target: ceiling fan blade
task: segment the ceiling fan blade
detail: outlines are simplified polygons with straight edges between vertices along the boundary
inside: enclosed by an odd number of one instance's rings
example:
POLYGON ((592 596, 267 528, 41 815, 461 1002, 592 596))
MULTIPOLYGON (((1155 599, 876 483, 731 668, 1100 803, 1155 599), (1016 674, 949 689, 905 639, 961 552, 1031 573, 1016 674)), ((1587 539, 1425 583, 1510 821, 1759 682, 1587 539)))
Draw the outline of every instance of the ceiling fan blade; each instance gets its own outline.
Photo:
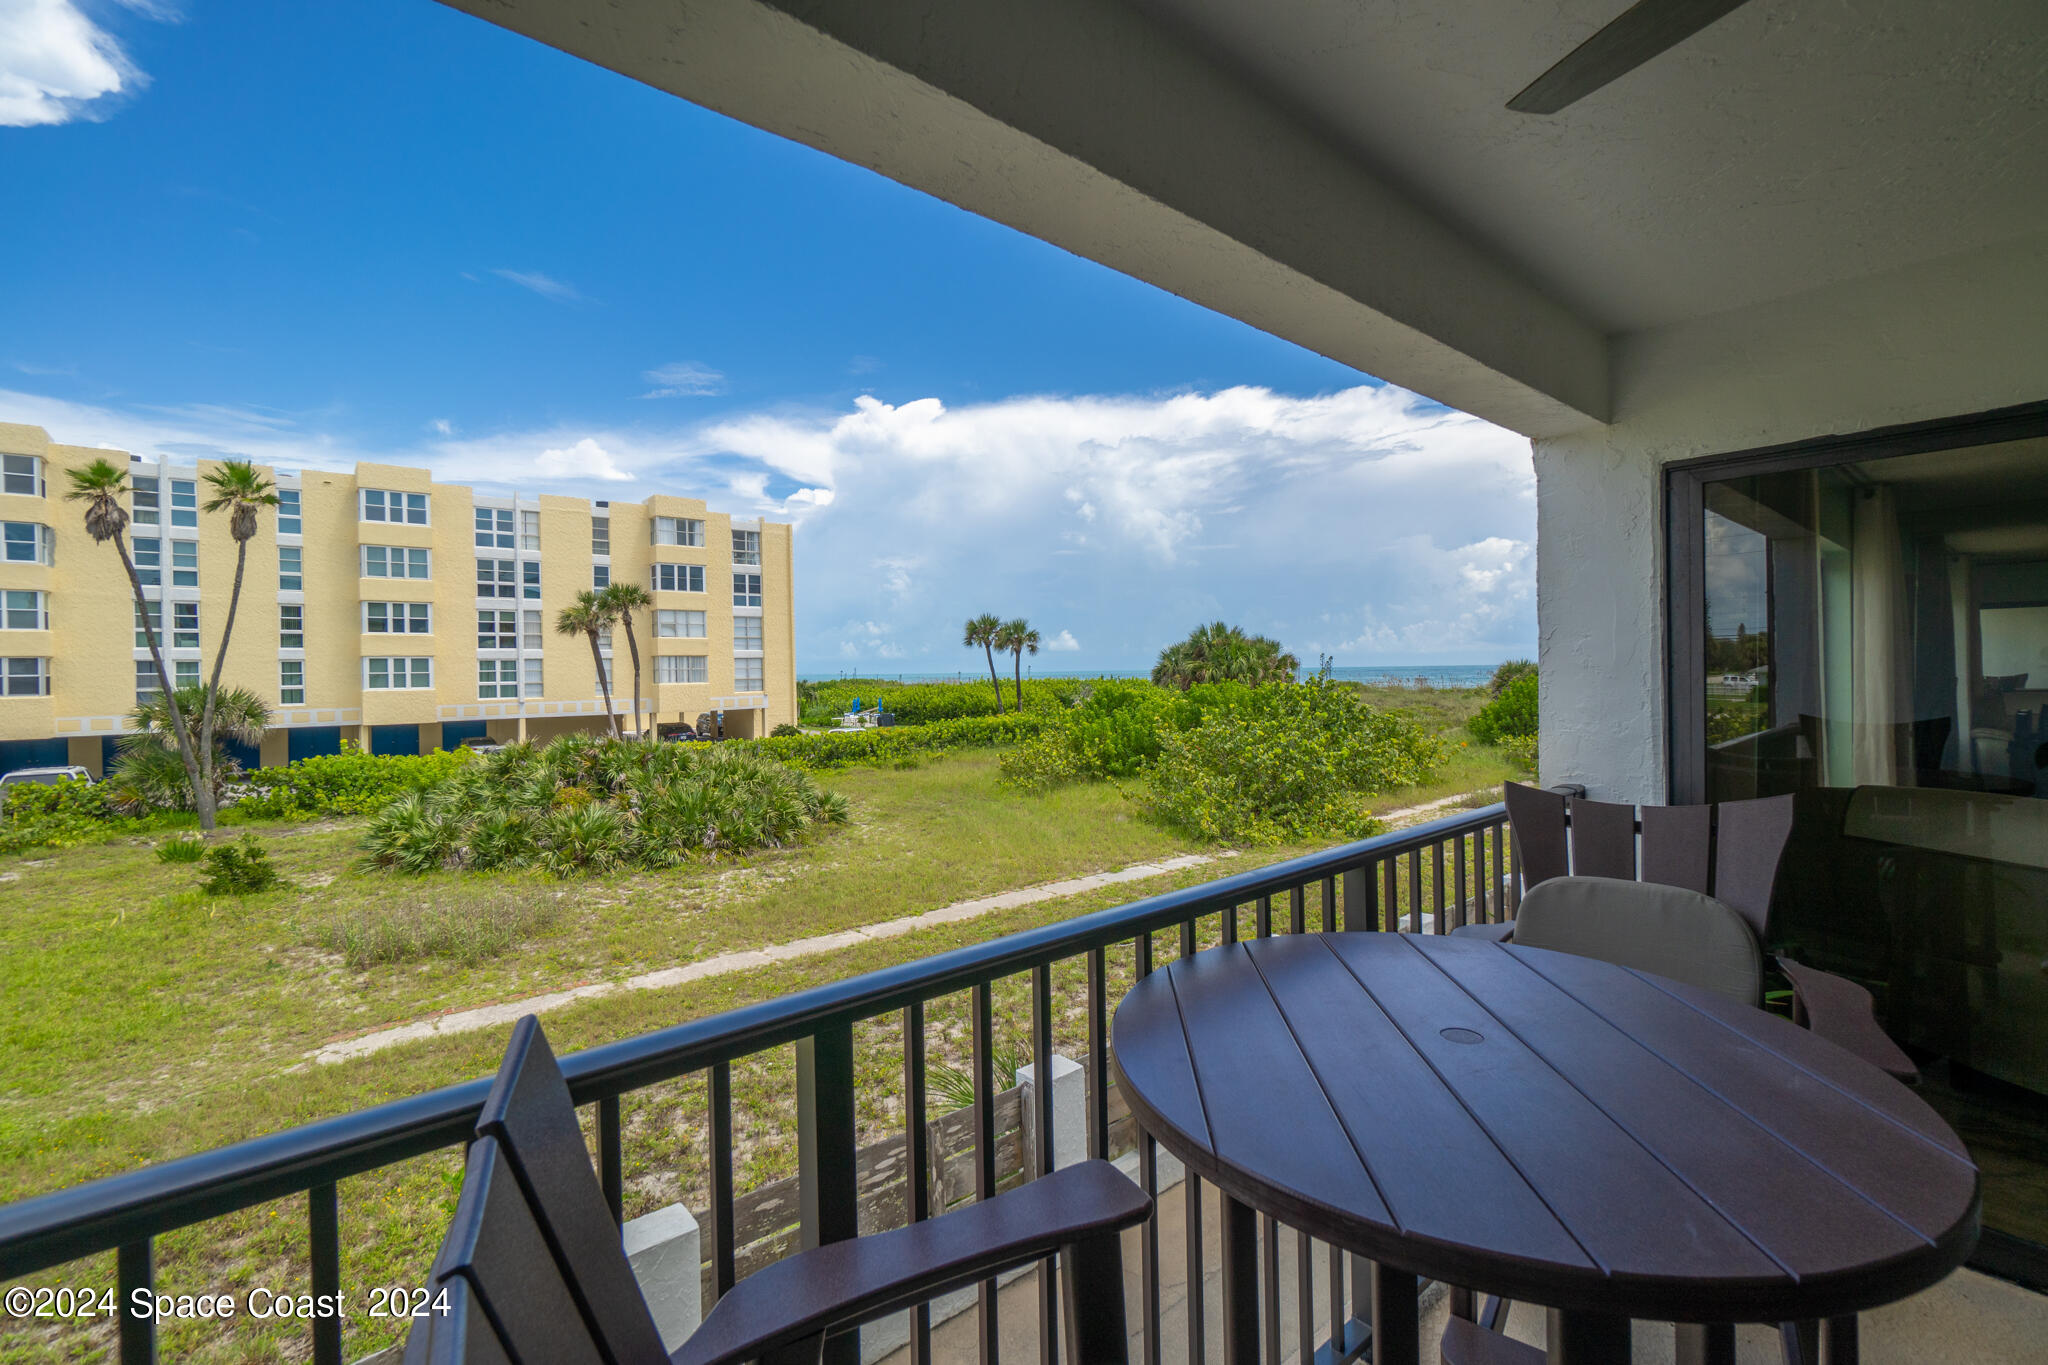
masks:
POLYGON ((1569 53, 1509 101, 1506 108, 1521 113, 1553 114, 1607 84, 1682 41, 1744 4, 1747 0, 1640 0, 1569 53))

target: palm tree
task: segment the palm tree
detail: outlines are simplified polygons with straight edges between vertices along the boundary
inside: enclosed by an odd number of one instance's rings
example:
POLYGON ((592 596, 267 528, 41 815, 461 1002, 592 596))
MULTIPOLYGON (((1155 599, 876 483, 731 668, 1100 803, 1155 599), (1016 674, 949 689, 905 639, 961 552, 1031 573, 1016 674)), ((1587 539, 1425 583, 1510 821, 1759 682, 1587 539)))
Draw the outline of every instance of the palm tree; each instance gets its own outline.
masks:
POLYGON ((1234 681, 1254 686, 1294 680, 1299 672, 1299 660, 1275 641, 1261 636, 1249 636, 1241 629, 1220 621, 1196 628, 1186 640, 1162 650, 1151 676, 1156 685, 1186 689, 1196 683, 1234 681))
MULTIPOLYGON (((196 805, 196 796, 179 767, 170 708, 175 704, 183 715, 197 714, 207 705, 207 692, 197 683, 180 686, 172 693, 159 693, 139 703, 130 714, 131 734, 121 739, 119 756, 106 774, 111 796, 125 809, 137 813, 156 808, 184 809, 196 805)), ((270 709, 261 697, 249 689, 231 686, 217 690, 213 697, 216 738, 204 767, 210 793, 217 804, 223 784, 221 772, 228 759, 220 744, 223 739, 250 745, 259 743, 270 722, 270 709)))
POLYGON ((653 607, 654 600, 649 591, 632 582, 618 581, 611 584, 596 595, 603 608, 623 625, 631 656, 633 669, 633 721, 636 739, 642 735, 640 713, 642 668, 633 621, 635 612, 653 607))
POLYGON ((993 652, 996 635, 1002 629, 1002 622, 993 614, 983 614, 967 621, 964 628, 963 647, 984 647, 995 694, 997 714, 1002 713, 1002 705, 1000 685, 993 658, 993 652))
POLYGON ((584 635, 588 640, 605 706, 605 710, 614 738, 619 737, 619 726, 612 704, 610 683, 599 647, 599 636, 611 623, 611 617, 598 593, 592 590, 585 590, 578 593, 572 606, 564 608, 559 612, 556 623, 557 632, 566 636, 584 635))
POLYGON ((202 770, 184 712, 177 701, 155 629, 151 623, 142 584, 123 536, 130 518, 122 500, 128 491, 126 471, 101 456, 85 466, 67 471, 72 486, 66 500, 84 502, 84 527, 97 544, 113 543, 129 580, 136 609, 154 665, 179 755, 193 790, 195 807, 202 830, 214 829, 216 808, 210 785, 202 781, 202 770))
POLYGON ((270 481, 261 476, 250 461, 242 459, 226 460, 202 476, 212 494, 202 506, 206 513, 229 512, 229 531, 237 546, 236 565, 229 604, 203 706, 197 746, 205 785, 212 787, 213 739, 222 672, 238 609, 246 565, 247 545, 257 532, 260 508, 277 506, 279 500, 270 481))
POLYGON ((1021 682, 1021 659, 1026 651, 1035 657, 1042 642, 1040 633, 1031 627, 1026 619, 1018 618, 1002 624, 995 636, 995 646, 1012 653, 1015 672, 1015 688, 1016 708, 1020 713, 1023 709, 1021 682))

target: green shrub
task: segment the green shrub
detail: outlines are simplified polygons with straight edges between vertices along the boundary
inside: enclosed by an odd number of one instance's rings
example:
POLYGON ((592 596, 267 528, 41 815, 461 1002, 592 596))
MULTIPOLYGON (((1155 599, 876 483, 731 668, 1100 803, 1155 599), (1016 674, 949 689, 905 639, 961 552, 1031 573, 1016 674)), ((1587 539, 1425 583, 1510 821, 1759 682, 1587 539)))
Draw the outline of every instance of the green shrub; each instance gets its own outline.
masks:
POLYGON ((1250 843, 1365 837, 1384 827, 1371 816, 1365 799, 1388 790, 1431 781, 1445 757, 1442 743, 1408 718, 1360 704, 1348 691, 1319 678, 1295 687, 1222 688, 1196 700, 1203 707, 1197 725, 1162 728, 1160 759, 1150 772, 1151 808, 1165 822, 1205 838, 1250 843))
POLYGON ((286 884, 254 836, 245 834, 239 840, 216 844, 206 849, 201 859, 203 871, 201 890, 208 895, 247 895, 276 889, 286 884))
POLYGON ((207 846, 202 836, 180 836, 156 845, 155 854, 158 861, 168 864, 182 864, 198 862, 203 857, 207 846))
POLYGON ((75 779, 53 784, 19 784, 5 789, 0 798, 0 854, 13 854, 39 849, 70 848, 99 842, 117 836, 191 824, 192 816, 154 811, 140 817, 125 817, 111 799, 106 786, 75 779))
POLYGON ((1533 734, 1525 736, 1504 736, 1495 743, 1498 749, 1533 779, 1538 775, 1538 736, 1533 734))
POLYGON ((1497 666, 1490 679, 1487 688, 1492 695, 1499 696, 1512 682, 1521 677, 1536 674, 1538 665, 1533 661, 1526 659, 1515 659, 1506 661, 1497 666))
POLYGON ((1199 713, 1199 703, 1146 683, 1111 680, 1097 684, 1080 704, 1041 729, 1039 733, 1000 761, 1004 781, 1029 790, 1044 790, 1078 780, 1132 777, 1158 761, 1161 729, 1177 723, 1187 724, 1199 713))
POLYGON ((1028 711, 906 726, 880 727, 731 742, 720 748, 743 747, 803 768, 826 769, 854 766, 891 766, 909 758, 957 749, 994 747, 1022 743, 1058 718, 1041 712, 1028 711))
POLYGON ((1513 678, 1493 701, 1480 710, 1466 725, 1475 740, 1489 744, 1497 744, 1504 738, 1536 736, 1538 729, 1538 677, 1533 671, 1513 678))
MULTIPOLYGON (((987 681, 950 683, 898 683, 874 679, 843 679, 799 684, 801 719, 808 724, 832 724, 859 699, 865 712, 880 709, 893 714, 899 726, 923 725, 938 721, 995 716, 998 712, 994 690, 987 681)), ((1024 713, 1054 712, 1065 709, 1099 679, 1026 679, 1024 686, 1024 713)), ((1004 676, 1002 714, 1015 713, 1013 680, 1004 676)))
POLYGON ((263 768, 244 774, 240 780, 247 790, 233 808, 237 819, 306 819, 322 816, 364 814, 377 810, 405 792, 419 790, 452 775, 474 759, 466 752, 436 751, 426 755, 371 755, 352 748, 341 753, 303 759, 280 767, 263 768))
POLYGON ((770 732, 770 737, 787 737, 799 735, 801 731, 797 725, 785 722, 777 725, 770 732))

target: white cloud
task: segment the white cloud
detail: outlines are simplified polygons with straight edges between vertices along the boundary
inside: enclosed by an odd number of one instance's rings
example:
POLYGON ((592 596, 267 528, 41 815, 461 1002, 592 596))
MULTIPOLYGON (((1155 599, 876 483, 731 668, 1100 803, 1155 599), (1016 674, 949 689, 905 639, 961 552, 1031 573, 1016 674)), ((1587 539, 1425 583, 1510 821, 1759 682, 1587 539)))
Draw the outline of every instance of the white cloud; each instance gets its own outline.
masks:
POLYGON ((646 399, 675 397, 712 396, 722 392, 724 376, 720 372, 694 362, 677 362, 643 372, 643 378, 656 387, 640 396, 646 399))
POLYGON ((506 269, 494 269, 490 272, 498 277, 550 300, 567 303, 588 302, 587 297, 571 285, 540 272, 525 272, 506 269))
POLYGON ((560 480, 593 479, 603 481, 631 481, 635 475, 618 467, 614 457, 594 439, 586 437, 566 448, 545 449, 535 462, 536 471, 544 477, 560 480))
POLYGON ((1044 645, 1045 649, 1052 652, 1078 652, 1081 646, 1070 631, 1063 629, 1056 635, 1047 640, 1044 645))
MULTIPOLYGON (((0 126, 24 127, 56 125, 79 119, 106 118, 118 95, 147 85, 147 77, 131 62, 116 38, 86 15, 77 0, 0 0, 0 126)), ((156 5, 131 3, 130 7, 158 20, 175 16, 156 5)))
POLYGON ((455 429, 451 420, 446 418, 438 418, 430 420, 429 428, 441 436, 450 437, 454 435, 455 429))

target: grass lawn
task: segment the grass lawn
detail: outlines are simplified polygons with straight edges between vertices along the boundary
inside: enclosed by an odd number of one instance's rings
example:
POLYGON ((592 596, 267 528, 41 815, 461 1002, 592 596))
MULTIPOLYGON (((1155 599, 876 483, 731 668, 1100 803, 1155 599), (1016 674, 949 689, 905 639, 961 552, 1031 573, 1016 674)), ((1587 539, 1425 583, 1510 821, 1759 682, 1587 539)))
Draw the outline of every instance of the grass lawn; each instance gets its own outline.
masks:
MULTIPOLYGON (((194 867, 161 865, 141 840, 6 861, 6 1006, 0 1013, 0 1203, 490 1073, 503 1046, 502 1029, 428 1040, 338 1065, 303 1068, 305 1054, 327 1040, 411 1019, 898 917, 968 898, 1187 851, 1188 842, 1145 820, 1115 788, 1095 783, 1028 797, 997 785, 994 754, 974 751, 905 770, 835 772, 825 780, 853 801, 854 820, 792 848, 714 864, 561 883, 527 874, 403 877, 357 869, 353 823, 256 829, 294 888, 238 901, 201 897, 194 867), (347 931, 426 906, 456 923, 492 922, 517 941, 493 956, 457 933, 432 957, 350 964, 347 931)), ((1306 852, 1277 847, 1205 867, 678 988, 586 1001, 547 1015, 550 1036, 564 1053, 1306 852)), ((343 1186, 344 1288, 417 1282, 451 1211, 460 1179, 457 1153, 441 1153, 351 1180, 343 1186)), ((160 1239, 159 1284, 171 1292, 304 1284, 304 1200, 293 1198, 160 1239)), ((625 1102, 629 1217, 681 1198, 703 1207, 703 1080, 696 1077, 640 1092, 625 1102)), ((741 1189, 793 1170, 793 1051, 781 1048, 734 1069, 741 1189)), ((165 1358, 235 1361, 304 1358, 303 1329, 242 1319, 234 1326, 165 1324, 165 1358)), ((860 1029, 861 1127, 875 1138, 901 1124, 899 1024, 878 1019, 860 1029)), ((107 1328, 0 1322, 0 1362, 100 1358, 112 1340, 107 1328)), ((1499 782, 1501 759, 1455 733, 1444 788, 1389 797, 1388 809, 1499 782)), ((1086 1050, 1080 965, 1056 973, 1061 1051, 1086 1050)), ((935 1002, 927 1017, 934 1060, 961 1056, 968 1026, 964 1000, 935 1002)), ((1026 1046, 1028 1007, 1022 979, 998 986, 999 1044, 1026 1046)), ((111 1285, 111 1255, 35 1278, 40 1284, 111 1285)), ((397 1339, 398 1325, 349 1319, 349 1359, 397 1339)), ((1111 959, 1116 983, 1129 981, 1129 951, 1111 959)))

